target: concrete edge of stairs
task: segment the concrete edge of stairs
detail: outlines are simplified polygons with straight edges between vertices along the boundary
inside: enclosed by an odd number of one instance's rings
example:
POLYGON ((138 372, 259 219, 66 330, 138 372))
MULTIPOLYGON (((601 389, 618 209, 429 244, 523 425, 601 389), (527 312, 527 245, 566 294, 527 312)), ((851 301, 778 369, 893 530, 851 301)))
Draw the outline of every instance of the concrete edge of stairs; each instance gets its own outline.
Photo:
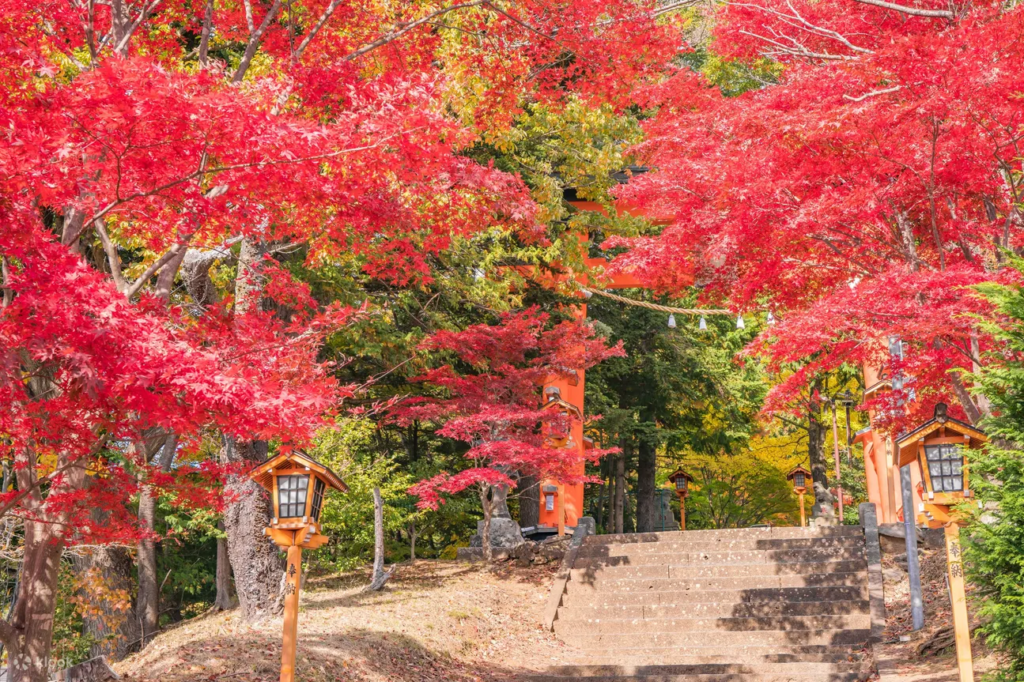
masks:
POLYGON ((561 565, 554 579, 544 611, 542 624, 545 630, 553 631, 559 608, 577 556, 583 543, 587 536, 596 534, 596 521, 591 517, 584 517, 579 519, 568 549, 563 557, 561 565))

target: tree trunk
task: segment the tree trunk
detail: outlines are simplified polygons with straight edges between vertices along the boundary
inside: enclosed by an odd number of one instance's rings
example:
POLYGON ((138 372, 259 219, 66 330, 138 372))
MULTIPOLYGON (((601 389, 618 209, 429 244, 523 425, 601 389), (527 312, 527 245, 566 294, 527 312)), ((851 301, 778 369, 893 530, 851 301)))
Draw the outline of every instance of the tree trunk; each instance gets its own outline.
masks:
MULTIPOLYGON (((133 609, 124 614, 107 600, 80 589, 78 597, 90 605, 83 617, 83 625, 86 631, 95 642, 90 649, 90 657, 105 656, 113 660, 119 660, 128 655, 141 640, 141 630, 140 623, 133 609)), ((90 548, 87 553, 75 557, 73 562, 76 575, 81 576, 90 571, 98 573, 106 590, 118 590, 130 596, 134 586, 133 576, 134 570, 133 559, 128 550, 122 547, 101 547, 90 548)))
POLYGON ((614 533, 619 534, 624 533, 625 482, 625 470, 627 453, 627 449, 630 445, 628 437, 623 437, 621 451, 617 456, 615 462, 615 483, 614 516, 614 533))
POLYGON ((636 520, 636 532, 653 532, 656 526, 655 486, 656 470, 656 446, 649 438, 641 436, 638 447, 637 479, 636 520))
MULTIPOLYGON (((229 561, 235 580, 235 586, 243 620, 251 622, 280 611, 279 593, 283 564, 279 551, 264 535, 264 529, 269 525, 273 512, 271 499, 264 489, 244 474, 228 476, 225 487, 225 494, 234 501, 226 507, 224 515, 229 561)), ((220 457, 224 463, 245 463, 253 465, 266 461, 267 443, 259 441, 236 442, 226 435, 220 457)))
MULTIPOLYGON (((151 538, 143 538, 137 543, 138 559, 138 591, 136 611, 141 627, 141 646, 143 649, 159 629, 159 577, 157 573, 156 542, 151 538)), ((140 491, 138 517, 141 527, 151 532, 155 529, 156 498, 152 494, 149 486, 143 485, 140 491)), ((161 445, 159 458, 156 463, 163 472, 169 471, 177 448, 178 440, 176 435, 171 434, 164 437, 161 445)), ((145 450, 147 462, 149 461, 149 449, 143 444, 145 450)))
POLYGON ((604 529, 603 525, 605 516, 605 500, 608 488, 607 483, 607 474, 608 464, 607 457, 600 462, 600 471, 601 483, 599 484, 597 500, 594 512, 596 528, 604 529))
POLYGON ((410 561, 413 562, 416 560, 416 530, 415 521, 410 521, 409 524, 410 553, 410 561))
MULTIPOLYGON (((819 421, 817 413, 813 409, 808 412, 808 455, 813 482, 821 485, 823 489, 828 490, 828 478, 825 452, 826 426, 819 421)), ((821 507, 817 500, 812 508, 812 517, 819 516, 821 507)))
MULTIPOLYGON (((222 611, 231 610, 234 606, 234 602, 231 596, 230 586, 231 582, 231 569, 226 538, 221 537, 216 540, 217 551, 216 566, 216 589, 215 608, 222 611)), ((218 525, 219 529, 224 530, 224 525, 222 521, 218 525)))
POLYGON ((17 602, 11 622, 15 635, 8 652, 8 673, 11 682, 47 682, 50 678, 52 638, 60 564, 64 544, 54 527, 47 523, 25 521, 25 549, 17 602))
POLYGON ((521 528, 535 527, 539 524, 540 504, 540 482, 535 476, 521 475, 519 483, 519 523, 521 528))
POLYGON ((373 491, 374 513, 374 530, 375 534, 373 571, 370 585, 365 590, 370 591, 381 591, 394 572, 394 567, 389 571, 385 571, 383 509, 383 505, 379 487, 374 487, 373 491))

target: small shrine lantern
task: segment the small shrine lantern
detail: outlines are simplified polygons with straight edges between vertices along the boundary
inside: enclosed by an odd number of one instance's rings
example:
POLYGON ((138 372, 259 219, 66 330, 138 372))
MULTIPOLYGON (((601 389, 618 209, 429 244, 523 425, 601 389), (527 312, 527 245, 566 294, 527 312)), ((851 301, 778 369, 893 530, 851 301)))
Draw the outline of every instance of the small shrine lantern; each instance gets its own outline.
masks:
POLYGON ((794 492, 799 496, 800 508, 801 526, 806 527, 806 516, 804 495, 807 491, 808 483, 812 481, 812 475, 810 471, 801 466, 795 466, 787 475, 787 480, 792 481, 794 492))
POLYGON ((812 480, 812 475, 810 471, 801 466, 797 466, 787 474, 787 480, 791 481, 795 492, 801 495, 807 492, 808 482, 812 480))
POLYGON ((688 473, 679 467, 675 472, 669 476, 669 480, 673 483, 676 493, 679 497, 680 509, 680 529, 685 531, 686 527, 686 521, 685 500, 689 495, 690 489, 690 485, 694 482, 694 478, 688 473))
POLYGON ((274 516, 266 533, 279 545, 288 547, 296 543, 307 548, 318 547, 327 539, 320 535, 320 517, 326 492, 330 489, 347 492, 347 485, 332 471, 301 452, 294 451, 276 456, 253 470, 249 476, 270 492, 273 500, 274 516))
POLYGON ((947 415, 947 405, 940 403, 935 406, 934 417, 896 439, 900 467, 917 463, 920 468, 922 488, 922 499, 918 511, 918 521, 934 528, 941 527, 950 522, 950 508, 959 502, 972 496, 968 480, 970 451, 981 448, 988 440, 984 433, 970 425, 947 415))
POLYGON ((273 500, 274 516, 264 532, 277 545, 287 550, 287 565, 284 591, 285 595, 281 682, 294 682, 297 640, 297 631, 302 549, 315 549, 326 543, 329 538, 321 534, 320 517, 326 492, 330 489, 346 492, 348 487, 337 475, 302 452, 295 451, 278 455, 250 471, 250 478, 270 492, 273 500))
POLYGON ((681 498, 686 498, 689 494, 689 486, 695 480, 690 474, 679 468, 674 473, 669 476, 669 480, 674 484, 677 495, 681 498))

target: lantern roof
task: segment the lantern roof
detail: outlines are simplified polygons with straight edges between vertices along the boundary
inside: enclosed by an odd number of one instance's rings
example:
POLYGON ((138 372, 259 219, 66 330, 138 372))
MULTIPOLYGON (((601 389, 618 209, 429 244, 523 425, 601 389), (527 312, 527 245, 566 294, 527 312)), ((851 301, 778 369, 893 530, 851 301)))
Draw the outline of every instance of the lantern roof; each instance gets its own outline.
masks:
POLYGON ((916 444, 921 441, 941 430, 965 437, 969 443, 970 449, 979 448, 989 440, 984 433, 970 424, 949 416, 947 412, 947 405, 939 402, 935 407, 933 418, 921 424, 909 432, 897 437, 896 442, 899 451, 900 467, 915 462, 917 455, 916 444))
POLYGON ((677 468, 677 470, 671 474, 668 478, 671 482, 675 483, 677 479, 684 476, 686 480, 691 483, 695 481, 694 477, 685 471, 681 468, 677 468))
POLYGON ((802 473, 808 478, 812 477, 812 472, 808 470, 802 466, 798 465, 791 470, 786 476, 787 480, 794 480, 798 474, 802 473))
POLYGON ((273 486, 273 471, 308 470, 316 474, 331 487, 342 492, 348 492, 348 487, 341 478, 330 469, 316 461, 303 452, 297 450, 279 454, 254 468, 250 473, 250 478, 258 483, 267 490, 271 490, 273 486))

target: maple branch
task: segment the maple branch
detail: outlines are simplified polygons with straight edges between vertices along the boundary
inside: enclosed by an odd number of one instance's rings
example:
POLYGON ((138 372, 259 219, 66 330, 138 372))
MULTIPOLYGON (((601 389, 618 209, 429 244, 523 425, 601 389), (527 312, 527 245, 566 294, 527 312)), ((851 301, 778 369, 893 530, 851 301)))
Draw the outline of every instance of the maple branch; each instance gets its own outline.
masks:
MULTIPOLYGON (((872 50, 855 45, 845 36, 836 31, 813 24, 806 20, 793 5, 789 0, 786 3, 792 14, 786 14, 772 8, 754 4, 732 2, 728 4, 759 10, 777 17, 786 24, 820 37, 829 38, 838 42, 855 52, 865 54, 874 54, 872 50)), ((795 44, 800 44, 796 40, 789 38, 795 44)))
POLYGON ((212 22, 214 7, 214 0, 207 0, 202 29, 198 55, 200 66, 205 69, 207 67, 208 57, 209 41, 212 31, 212 22))
POLYGON ((110 238, 101 219, 94 220, 94 228, 101 241, 104 250, 107 256, 113 280, 118 291, 124 292, 126 287, 126 282, 123 276, 122 267, 117 248, 113 243, 110 238))
POLYGON ((301 42, 293 54, 293 60, 296 61, 300 60, 305 50, 326 23, 343 0, 333 0, 325 9, 316 23, 301 42))
POLYGON ((250 35, 254 32, 255 28, 252 9, 251 0, 243 0, 244 11, 245 15, 247 28, 250 35))
POLYGON ((948 10, 931 10, 904 6, 882 0, 854 0, 857 2, 895 11, 908 15, 924 17, 954 19, 954 13, 948 10))
POLYGON ((374 149, 395 138, 421 130, 424 126, 418 126, 389 135, 371 144, 329 152, 322 154, 291 159, 278 159, 225 165, 208 168, 202 167, 186 175, 146 191, 139 191, 122 198, 114 199, 91 218, 90 221, 96 221, 119 206, 135 199, 154 195, 204 176, 235 170, 295 164, 332 158, 346 154, 374 149))
POLYGON ((772 56, 787 55, 801 57, 831 60, 841 60, 848 61, 856 58, 848 55, 835 55, 827 53, 819 53, 811 51, 794 39, 786 37, 795 46, 792 47, 755 33, 749 32, 741 29, 739 33, 753 37, 766 42, 779 48, 779 51, 773 52, 767 52, 765 56, 772 56))
POLYGON ((872 97, 878 96, 895 92, 903 88, 903 86, 898 85, 889 88, 871 91, 859 96, 853 96, 845 94, 844 93, 843 98, 852 102, 860 102, 872 97))
POLYGON ((448 13, 462 9, 489 4, 489 0, 472 0, 472 1, 439 9, 414 21, 396 24, 396 29, 372 42, 367 44, 342 58, 342 62, 351 61, 371 51, 396 40, 418 27, 448 13))
POLYGON ((242 81, 261 42, 265 32, 280 10, 282 4, 281 0, 274 0, 273 4, 269 10, 258 28, 251 35, 242 58, 236 71, 232 78, 232 83, 238 83, 242 81))
POLYGON ((153 0, 152 4, 147 6, 144 1, 139 14, 122 36, 118 43, 114 48, 115 52, 127 57, 127 49, 129 41, 134 33, 150 13, 154 10, 161 0, 153 0))
POLYGON ((3 291, 2 300, 2 307, 5 308, 10 306, 13 301, 13 290, 10 289, 10 275, 9 264, 6 256, 0 256, 0 273, 2 273, 2 287, 3 291))
POLYGON ((131 298, 138 293, 148 280, 154 274, 167 263, 173 259, 179 252, 187 247, 187 238, 186 241, 176 243, 166 252, 162 256, 152 263, 134 283, 124 291, 126 297, 131 298))

